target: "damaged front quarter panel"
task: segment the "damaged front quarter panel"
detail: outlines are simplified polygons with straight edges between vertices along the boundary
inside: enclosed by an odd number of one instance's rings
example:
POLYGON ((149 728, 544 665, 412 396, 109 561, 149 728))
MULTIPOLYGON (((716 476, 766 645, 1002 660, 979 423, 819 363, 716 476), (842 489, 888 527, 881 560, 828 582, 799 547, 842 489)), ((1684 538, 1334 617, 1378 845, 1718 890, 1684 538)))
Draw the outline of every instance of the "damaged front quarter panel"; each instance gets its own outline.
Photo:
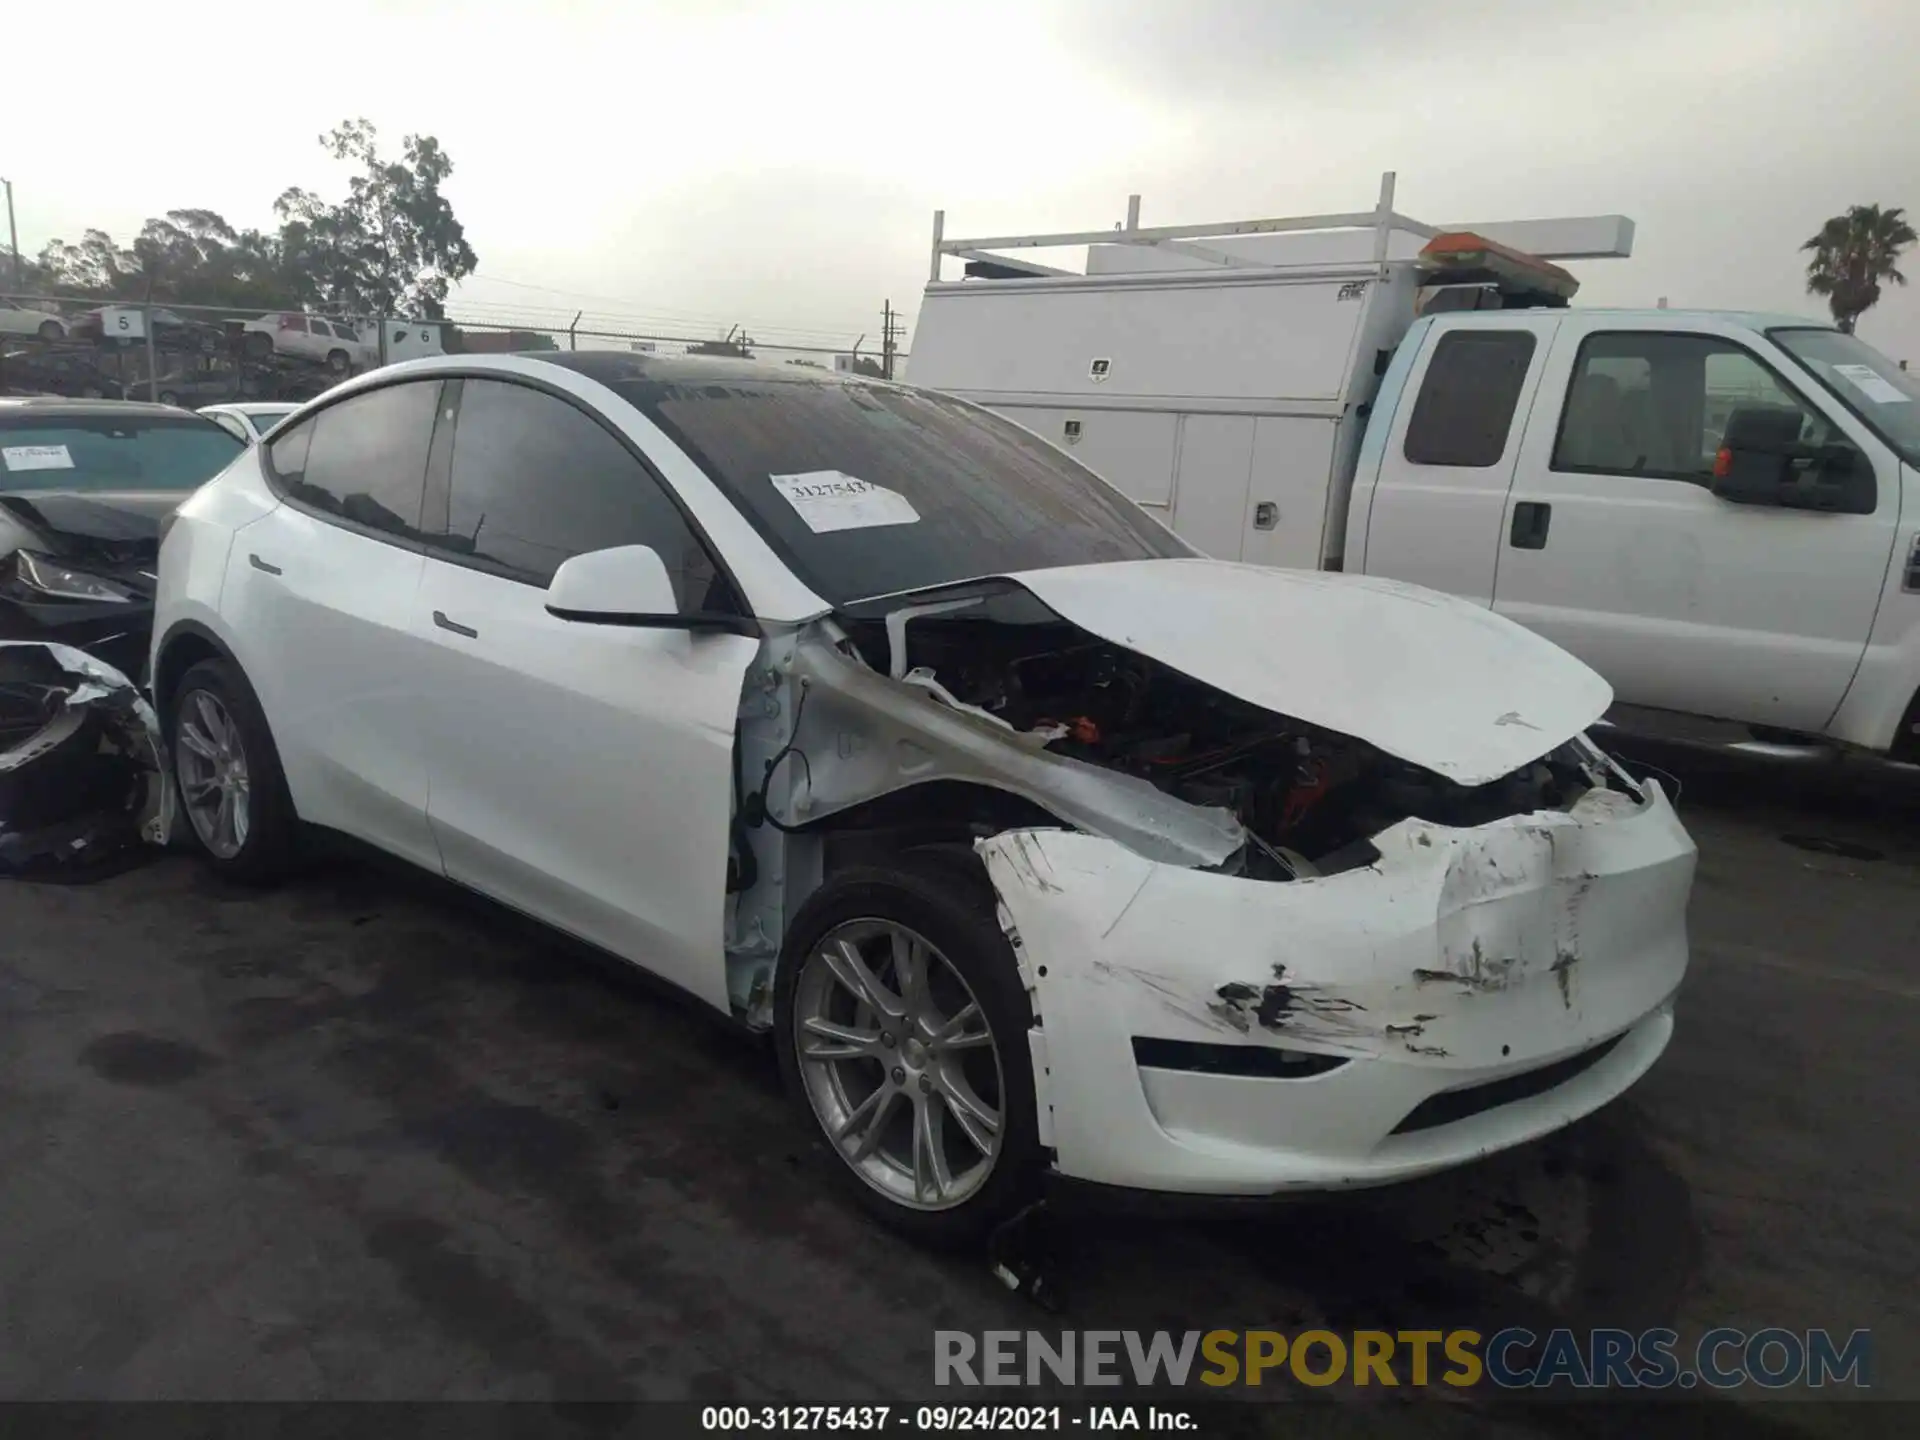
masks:
POLYGON ((808 759, 789 779, 785 824, 799 826, 886 794, 933 781, 961 781, 1004 791, 1036 803, 1068 824, 1120 843, 1145 858, 1178 866, 1217 866, 1243 848, 1247 833, 1230 810, 1189 804, 1149 782, 1044 750, 1045 737, 1025 737, 991 714, 947 697, 931 676, 910 672, 897 680, 869 668, 829 623, 817 623, 798 637, 788 678, 806 695, 793 746, 808 759))
POLYGON ((140 845, 165 845, 172 827, 172 798, 157 715, 129 678, 104 662, 66 645, 36 642, 0 642, 0 873, 79 875, 140 845))

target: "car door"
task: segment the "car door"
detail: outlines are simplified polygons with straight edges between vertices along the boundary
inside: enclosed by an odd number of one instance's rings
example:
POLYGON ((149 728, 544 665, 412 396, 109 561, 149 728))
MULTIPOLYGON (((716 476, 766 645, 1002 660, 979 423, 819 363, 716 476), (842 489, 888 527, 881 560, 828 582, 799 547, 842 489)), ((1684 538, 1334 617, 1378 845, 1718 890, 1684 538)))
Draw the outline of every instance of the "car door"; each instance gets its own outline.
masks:
POLYGON ((686 608, 740 609, 735 594, 666 486, 613 427, 566 397, 506 379, 469 377, 460 383, 453 443, 444 468, 436 459, 425 524, 432 535, 413 618, 423 646, 430 820, 450 877, 650 969, 721 1008, 727 1005, 722 934, 732 792, 732 745, 743 679, 758 642, 740 636, 574 623, 547 613, 545 588, 557 566, 572 555, 633 544, 651 545, 663 558, 686 608))
POLYGON ((307 821, 342 831, 437 871, 441 861, 426 817, 427 773, 418 711, 422 647, 411 621, 423 563, 419 527, 425 473, 442 384, 436 377, 357 392, 311 415, 257 450, 282 505, 236 532, 221 598, 241 662, 269 718, 297 812, 307 821))
POLYGON ((312 358, 314 347, 310 334, 307 317, 297 314, 284 314, 277 317, 274 343, 275 349, 285 354, 312 358))
POLYGON ((1492 604, 1503 516, 1529 410, 1559 321, 1556 317, 1505 312, 1478 320, 1436 326, 1424 336, 1402 399, 1390 417, 1368 511, 1365 573, 1421 584, 1487 605, 1492 604))
POLYGON ((1768 341, 1733 326, 1710 320, 1637 330, 1600 315, 1565 319, 1526 436, 1502 536, 1494 607, 1587 660, 1610 681, 1620 702, 1810 732, 1822 730, 1841 702, 1864 653, 1885 578, 1897 523, 1898 484, 1882 450, 1857 420, 1796 386, 1768 341), (1802 442, 1847 446, 1867 473, 1880 472, 1873 513, 1835 513, 1731 503, 1711 491, 1716 452, 1730 414, 1754 406, 1797 420, 1802 442))

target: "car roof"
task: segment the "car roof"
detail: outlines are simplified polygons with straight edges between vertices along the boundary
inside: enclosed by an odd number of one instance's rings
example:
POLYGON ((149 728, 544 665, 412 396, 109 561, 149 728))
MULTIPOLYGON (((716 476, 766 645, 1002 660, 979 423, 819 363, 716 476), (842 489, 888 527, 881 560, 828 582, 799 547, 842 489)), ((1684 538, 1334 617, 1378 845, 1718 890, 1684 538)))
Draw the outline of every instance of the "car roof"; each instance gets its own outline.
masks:
POLYGON ((42 419, 124 416, 158 418, 192 414, 170 405, 136 401, 74 399, 60 396, 0 396, 0 425, 15 417, 42 419))
POLYGON ((620 382, 647 381, 669 385, 711 382, 859 383, 864 377, 818 368, 794 366, 776 362, 730 357, 686 355, 661 355, 615 350, 521 352, 516 358, 541 361, 578 372, 609 386, 620 382))

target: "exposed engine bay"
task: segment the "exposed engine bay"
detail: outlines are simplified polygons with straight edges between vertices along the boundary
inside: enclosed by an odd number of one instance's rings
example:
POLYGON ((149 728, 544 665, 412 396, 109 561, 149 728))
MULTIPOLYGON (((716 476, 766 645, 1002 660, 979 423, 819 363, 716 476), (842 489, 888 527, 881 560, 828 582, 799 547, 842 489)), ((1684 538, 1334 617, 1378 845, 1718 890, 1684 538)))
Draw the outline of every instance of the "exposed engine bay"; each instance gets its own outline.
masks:
MULTIPOLYGON (((1455 827, 1471 827, 1514 814, 1569 807, 1598 780, 1581 745, 1571 744, 1488 785, 1463 786, 1356 740, 1273 714, 1064 622, 1006 624, 961 613, 917 618, 904 632, 906 676, 1044 742, 1047 751, 1141 779, 1189 804, 1230 811, 1246 829, 1251 844, 1222 868, 1249 878, 1286 879, 1334 873, 1370 863, 1376 857, 1367 839, 1410 816, 1455 827)), ((889 665, 889 637, 870 624, 848 632, 876 669, 889 665)))

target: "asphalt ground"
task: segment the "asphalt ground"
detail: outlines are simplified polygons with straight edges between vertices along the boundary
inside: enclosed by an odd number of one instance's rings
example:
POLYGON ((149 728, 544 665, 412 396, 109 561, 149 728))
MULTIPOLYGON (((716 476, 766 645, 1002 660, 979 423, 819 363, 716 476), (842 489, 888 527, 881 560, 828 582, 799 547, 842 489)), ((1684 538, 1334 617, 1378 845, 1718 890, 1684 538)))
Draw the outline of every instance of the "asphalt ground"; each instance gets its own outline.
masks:
MULTIPOLYGON (((1671 1050, 1625 1099, 1552 1139, 1427 1182, 1220 1217, 1057 1216, 1035 1243, 1063 1307, 1053 1314, 998 1282, 980 1257, 925 1254, 877 1229, 822 1184, 824 1163, 786 1107, 769 1050, 616 966, 431 879, 340 857, 269 893, 226 888, 178 854, 83 887, 0 881, 0 1400, 490 1400, 908 1403, 964 1398, 932 1389, 934 1331, 1527 1327, 1872 1329, 1873 1398, 1920 1400, 1920 1100, 1920 785, 1907 775, 1759 765, 1642 749, 1680 783, 1680 808, 1702 850, 1692 912, 1694 957, 1671 1050)), ((1479 1390, 1306 1388, 1281 1380, 1244 1399, 1275 1433, 1542 1434, 1623 1434, 1624 1413, 1586 1398, 1515 1412, 1479 1390)), ((1785 1400, 1750 1386, 1634 1412, 1632 1432, 1912 1433, 1915 1406, 1785 1400)))

